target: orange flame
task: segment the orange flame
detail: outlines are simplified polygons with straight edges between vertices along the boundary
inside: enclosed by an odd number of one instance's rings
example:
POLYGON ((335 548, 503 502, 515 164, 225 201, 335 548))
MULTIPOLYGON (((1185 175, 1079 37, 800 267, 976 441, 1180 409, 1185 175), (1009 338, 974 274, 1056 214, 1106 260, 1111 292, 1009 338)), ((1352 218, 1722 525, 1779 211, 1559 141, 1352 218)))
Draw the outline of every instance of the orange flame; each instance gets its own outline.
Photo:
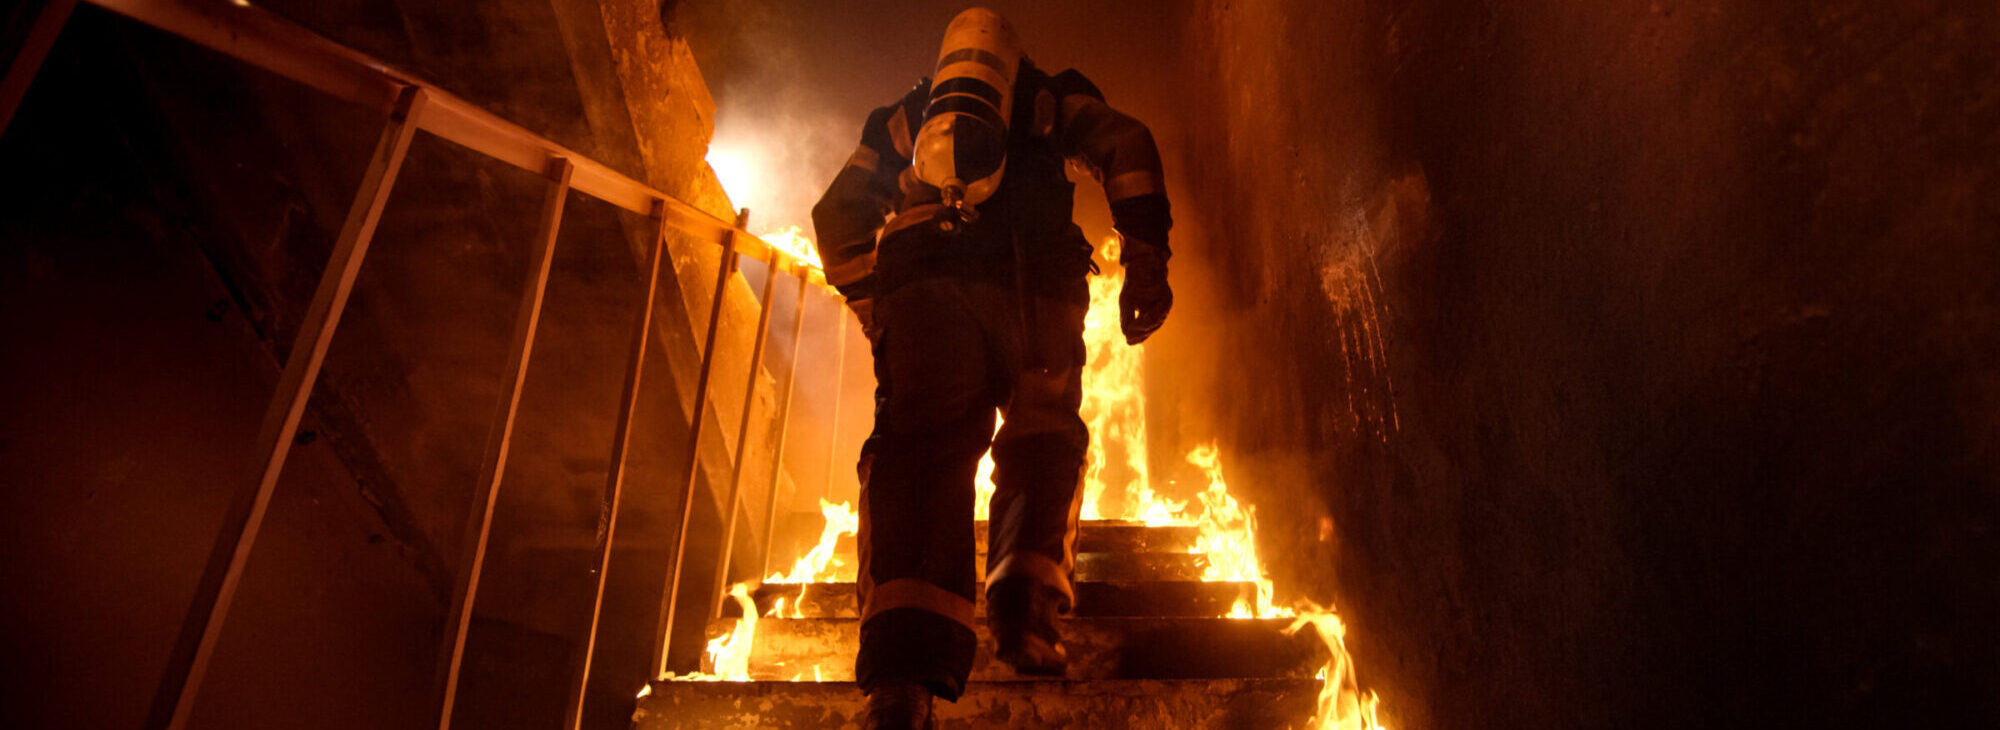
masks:
POLYGON ((1290 636, 1310 624, 1330 651, 1329 661, 1317 677, 1323 681, 1315 716, 1307 726, 1313 730, 1386 730, 1379 720, 1379 697, 1372 691, 1363 694, 1355 677, 1354 662, 1345 645, 1346 626, 1331 606, 1323 608, 1308 601, 1303 603, 1303 611, 1284 632, 1290 636))
MULTIPOLYGON (((748 671, 748 663, 753 646, 758 615, 747 583, 737 583, 732 586, 729 593, 739 604, 742 616, 729 634, 708 641, 705 652, 706 671, 680 675, 668 675, 672 681, 720 681, 743 682, 752 681, 748 671)), ((641 698, 647 694, 642 690, 641 698)))
POLYGON ((791 573, 787 574, 774 572, 763 582, 784 584, 820 582, 829 576, 831 566, 838 564, 835 554, 838 540, 841 535, 854 535, 858 532, 859 518, 854 508, 846 502, 836 504, 821 498, 820 505, 825 522, 820 541, 814 548, 796 562, 791 573))
POLYGON ((780 229, 763 232, 758 237, 773 247, 806 263, 815 269, 824 269, 823 264, 812 239, 804 235, 801 228, 796 225, 780 229))

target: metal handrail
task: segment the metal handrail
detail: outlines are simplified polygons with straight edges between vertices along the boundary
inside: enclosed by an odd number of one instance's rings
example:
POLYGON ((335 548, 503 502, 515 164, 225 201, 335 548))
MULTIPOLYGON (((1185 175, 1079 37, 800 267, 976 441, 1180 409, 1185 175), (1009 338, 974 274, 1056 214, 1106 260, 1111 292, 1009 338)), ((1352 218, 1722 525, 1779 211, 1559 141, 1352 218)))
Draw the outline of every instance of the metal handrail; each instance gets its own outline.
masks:
MULTIPOLYGON (((411 73, 330 40, 270 12, 249 5, 191 0, 84 0, 332 95, 388 115, 404 87, 422 88, 429 98, 428 108, 418 121, 418 128, 536 175, 547 175, 548 159, 561 157, 575 164, 571 188, 640 215, 652 215, 657 202, 666 201, 668 225, 709 242, 724 243, 724 234, 732 230, 735 252, 761 262, 775 249, 786 269, 812 264, 720 218, 621 173, 483 109, 411 73)), ((829 288, 816 268, 810 276, 816 285, 829 288)))
MULTIPOLYGON (((536 336, 565 195, 572 190, 649 217, 657 231, 645 260, 646 288, 614 431, 605 500, 609 515, 598 546, 597 594, 564 726, 580 727, 624 477, 633 415, 659 287, 667 231, 673 228, 770 266, 750 369, 753 389, 769 321, 772 283, 779 272, 799 279, 798 309, 792 330, 793 360, 784 403, 775 419, 779 435, 767 499, 775 503, 808 285, 832 290, 816 266, 745 231, 746 210, 729 223, 474 105, 422 79, 239 0, 84 0, 307 86, 382 113, 384 126, 266 410, 257 446, 263 461, 258 484, 233 501, 162 679, 147 727, 184 729, 308 401, 391 190, 418 129, 546 178, 549 184, 534 246, 537 265, 524 284, 508 365, 513 378, 497 409, 467 525, 472 535, 447 617, 446 643, 440 654, 439 729, 449 729, 466 639, 521 391, 536 336)), ((28 0, 14 9, 0 54, 9 63, 0 82, 0 132, 4 130, 78 0, 28 0)), ((677 578, 684 555, 702 422, 707 414, 707 388, 726 283, 736 272, 736 255, 721 258, 692 416, 688 471, 673 571, 677 578)), ((746 400, 725 512, 725 533, 733 535, 750 409, 746 400)), ((655 637, 655 670, 663 673, 679 580, 668 581, 659 636, 655 637)), ((768 564, 773 515, 768 504, 762 560, 768 564)), ((847 325, 844 315, 835 320, 836 339, 844 348, 847 325)), ((723 556, 718 580, 726 578, 728 545, 723 556)))

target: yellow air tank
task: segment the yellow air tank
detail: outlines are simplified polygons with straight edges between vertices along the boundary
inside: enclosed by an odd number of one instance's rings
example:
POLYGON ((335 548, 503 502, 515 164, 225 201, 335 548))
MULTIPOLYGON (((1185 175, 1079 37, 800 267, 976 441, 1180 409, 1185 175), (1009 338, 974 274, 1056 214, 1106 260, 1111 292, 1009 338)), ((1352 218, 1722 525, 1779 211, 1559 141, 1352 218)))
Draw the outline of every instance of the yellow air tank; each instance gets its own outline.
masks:
POLYGON ((1004 170, 1014 86, 1022 54, 1018 38, 1010 24, 995 11, 975 7, 959 14, 947 26, 922 125, 913 144, 913 163, 917 179, 940 189, 944 204, 957 209, 968 220, 974 216, 973 207, 989 198, 997 189, 1004 170))

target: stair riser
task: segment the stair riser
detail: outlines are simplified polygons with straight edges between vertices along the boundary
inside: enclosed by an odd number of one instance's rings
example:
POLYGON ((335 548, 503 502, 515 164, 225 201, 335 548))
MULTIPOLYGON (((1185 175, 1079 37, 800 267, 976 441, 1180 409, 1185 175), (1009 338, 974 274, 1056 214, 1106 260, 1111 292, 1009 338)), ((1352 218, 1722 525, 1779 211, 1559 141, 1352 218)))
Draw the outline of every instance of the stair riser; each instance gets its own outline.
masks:
MULTIPOLYGON (((1064 644, 1069 655, 1069 679, 1311 678, 1326 662, 1325 648, 1311 632, 1283 636, 1284 620, 1180 619, 1076 619, 1063 621, 1064 644)), ((852 662, 859 646, 857 620, 765 619, 758 622, 750 663, 752 679, 777 681, 802 680, 852 681, 852 662)), ((980 643, 971 678, 975 681, 1020 681, 1033 678, 1018 676, 1010 667, 993 659, 994 641, 982 624, 977 631, 980 643)), ((720 619, 710 626, 709 637, 724 636, 736 629, 737 619, 720 619)))
MULTIPOLYGON (((1053 730, 1059 728, 1155 728, 1167 730, 1222 730, 1299 727, 1312 716, 1321 683, 1314 680, 1135 680, 1105 683, 1014 682, 977 685, 957 702, 938 702, 933 706, 941 730, 968 728, 1012 728, 1022 730, 1053 730)), ((634 716, 633 730, 701 730, 735 728, 798 730, 857 726, 864 698, 852 683, 695 683, 655 682, 634 716)))

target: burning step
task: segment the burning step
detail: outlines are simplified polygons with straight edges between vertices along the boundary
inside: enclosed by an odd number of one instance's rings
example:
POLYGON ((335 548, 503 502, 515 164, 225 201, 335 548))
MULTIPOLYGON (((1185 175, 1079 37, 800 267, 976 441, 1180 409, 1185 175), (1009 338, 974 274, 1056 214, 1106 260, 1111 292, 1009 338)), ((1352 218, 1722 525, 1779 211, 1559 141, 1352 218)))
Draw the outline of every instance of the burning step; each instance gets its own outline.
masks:
MULTIPOLYGON (((1069 655, 1069 679, 1311 678, 1327 661, 1326 647, 1309 633, 1283 634, 1290 619, 1152 618, 1082 618, 1063 621, 1064 642, 1069 655)), ((753 680, 851 681, 853 659, 858 647, 858 621, 853 619, 766 619, 758 621, 748 671, 753 680)), ((992 658, 994 643, 983 625, 978 628, 980 646, 971 677, 976 682, 1029 681, 992 658)), ((709 628, 710 638, 732 634, 740 619, 717 619, 709 628)))
MULTIPOLYGON (((1189 553, 1195 550, 1201 530, 1196 525, 1149 525, 1143 522, 1120 520, 1089 520, 1081 522, 1076 548, 1077 553, 1189 553)), ((856 555, 854 536, 842 535, 837 540, 834 555, 841 561, 852 564, 856 555)), ((983 555, 987 552, 989 523, 983 520, 975 522, 975 537, 978 553, 983 555)))
MULTIPOLYGON (((1205 730, 1297 727, 1313 715, 1321 683, 1313 679, 1250 679, 974 682, 960 701, 935 703, 940 728, 1011 728, 1030 729, 1118 727, 1205 730)), ((854 726, 860 718, 863 697, 849 682, 653 682, 634 716, 633 730, 764 728, 781 730, 854 726)))
MULTIPOLYGON (((1080 581, 1075 584, 1077 599, 1074 617, 1153 617, 1206 618, 1228 615, 1238 601, 1255 601, 1257 586, 1252 582, 1207 582, 1191 580, 1171 581, 1080 581)), ((751 592, 760 614, 768 615, 784 600, 781 616, 809 618, 859 618, 856 585, 851 582, 835 583, 785 584, 767 583, 751 592)), ((729 617, 742 615, 734 601, 724 607, 723 615, 729 617)), ((985 612, 982 599, 976 609, 981 616, 985 612)))
MULTIPOLYGON (((1141 581, 1200 581, 1210 563, 1206 555, 1183 552, 1115 553, 1079 553, 1076 557, 1076 579, 1082 581, 1136 582, 1141 581)), ((825 583, 856 581, 858 559, 843 556, 820 575, 825 583)), ((979 580, 984 581, 986 565, 983 559, 975 563, 979 580)))

